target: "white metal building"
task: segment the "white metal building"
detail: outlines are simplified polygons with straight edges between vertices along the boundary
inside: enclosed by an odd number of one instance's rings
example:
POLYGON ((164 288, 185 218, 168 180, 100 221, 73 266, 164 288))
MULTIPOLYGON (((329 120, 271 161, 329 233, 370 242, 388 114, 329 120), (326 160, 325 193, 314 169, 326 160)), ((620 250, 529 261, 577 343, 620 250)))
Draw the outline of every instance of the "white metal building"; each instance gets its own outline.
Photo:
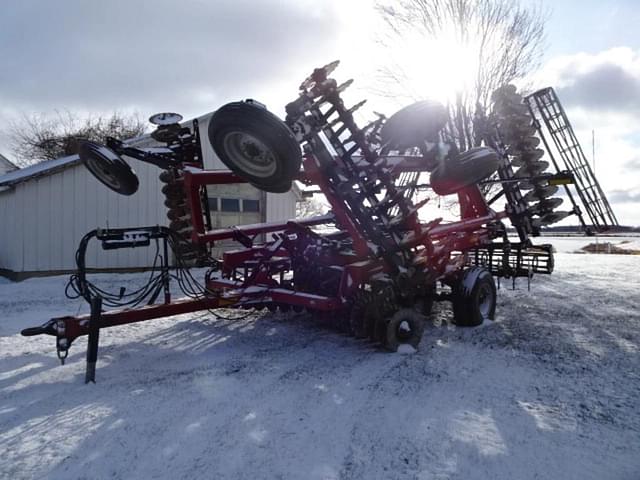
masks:
MULTIPOLYGON (((110 190, 93 177, 75 155, 20 169, 0 173, 0 274, 14 278, 23 278, 34 275, 58 274, 75 270, 75 253, 80 239, 90 230, 101 227, 130 227, 168 224, 160 182, 158 178, 160 171, 157 167, 128 159, 139 178, 140 184, 138 191, 131 196, 122 196, 110 190)), ((213 201, 218 211, 213 213, 215 226, 227 226, 236 224, 289 219, 295 217, 295 205, 300 193, 295 189, 285 194, 274 194, 261 192, 245 184, 225 186, 210 199, 210 205, 213 201)), ((94 240, 87 253, 88 267, 126 269, 143 268, 149 266, 155 251, 151 248, 126 249, 103 252, 94 240)), ((210 169, 225 169, 206 140, 209 114, 199 118, 205 168, 210 169)))

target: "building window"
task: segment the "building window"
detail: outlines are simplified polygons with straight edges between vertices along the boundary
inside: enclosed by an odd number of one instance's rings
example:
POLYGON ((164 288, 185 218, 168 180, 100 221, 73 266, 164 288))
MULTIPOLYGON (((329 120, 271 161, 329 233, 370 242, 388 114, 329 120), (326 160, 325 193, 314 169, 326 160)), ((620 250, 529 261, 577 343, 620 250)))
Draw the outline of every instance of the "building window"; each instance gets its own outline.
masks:
POLYGON ((224 212, 240 212, 240 203, 239 199, 238 199, 221 198, 221 211, 224 212))
POLYGON ((243 201, 243 212, 259 212, 259 200, 255 200, 245 199, 243 201))
POLYGON ((218 199, 214 197, 210 197, 208 198, 208 202, 209 210, 212 211, 218 211, 218 199))

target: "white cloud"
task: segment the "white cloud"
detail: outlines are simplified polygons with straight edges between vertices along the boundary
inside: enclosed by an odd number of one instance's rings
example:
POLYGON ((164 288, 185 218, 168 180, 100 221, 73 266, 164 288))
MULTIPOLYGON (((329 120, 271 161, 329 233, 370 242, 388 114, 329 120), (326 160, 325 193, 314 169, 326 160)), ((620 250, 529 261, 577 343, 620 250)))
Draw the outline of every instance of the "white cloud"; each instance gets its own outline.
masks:
MULTIPOLYGON (((536 76, 536 80, 546 82, 554 86, 565 107, 582 109, 600 116, 599 122, 603 124, 610 123, 611 115, 615 115, 618 119, 622 116, 626 116, 628 120, 640 118, 640 50, 636 51, 628 47, 618 47, 594 54, 581 53, 556 57, 550 60, 536 76)), ((627 125, 622 128, 628 129, 633 127, 627 125)))
POLYGON ((613 190, 610 195, 610 199, 612 202, 623 203, 636 203, 640 202, 640 191, 617 190, 613 190))
POLYGON ((172 1, 136 2, 117 0, 106 2, 28 0, 7 4, 0 16, 0 153, 10 155, 7 138, 1 133, 7 124, 22 114, 43 113, 67 109, 80 115, 109 113, 114 110, 125 113, 138 111, 143 118, 158 111, 176 111, 189 118, 217 109, 226 102, 247 98, 257 98, 277 114, 282 115, 286 104, 296 98, 299 84, 314 68, 337 59, 343 60, 338 78, 356 78, 355 93, 366 82, 369 57, 373 53, 370 23, 373 12, 369 1, 261 0, 172 1))
POLYGON ((592 162, 592 131, 595 135, 596 175, 609 199, 620 222, 626 224, 640 225, 640 198, 637 194, 640 188, 640 50, 636 51, 628 47, 617 47, 594 54, 580 53, 553 58, 542 68, 533 81, 538 87, 553 86, 565 109, 587 159, 592 162))
POLYGON ((180 108, 188 114, 206 112, 235 97, 252 96, 266 86, 285 82, 308 60, 314 63, 323 50, 331 47, 341 25, 336 2, 256 0, 219 0, 215 2, 176 2, 160 0, 151 3, 116 0, 108 2, 90 2, 70 0, 61 3, 38 0, 12 3, 4 8, 0 21, 0 58, 4 59, 0 79, 0 103, 5 110, 40 111, 58 108, 92 111, 116 108, 123 109, 142 108, 147 109, 180 108))

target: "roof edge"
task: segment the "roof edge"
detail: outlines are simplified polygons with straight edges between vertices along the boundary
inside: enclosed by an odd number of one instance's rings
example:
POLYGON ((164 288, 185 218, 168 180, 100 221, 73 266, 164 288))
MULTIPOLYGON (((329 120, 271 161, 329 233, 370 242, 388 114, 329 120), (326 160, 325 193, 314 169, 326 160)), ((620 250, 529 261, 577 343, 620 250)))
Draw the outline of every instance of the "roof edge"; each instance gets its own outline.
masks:
POLYGON ((10 169, 10 171, 16 170, 20 168, 6 157, 4 155, 0 154, 0 162, 1 162, 7 165, 10 169))
POLYGON ((52 160, 44 161, 24 168, 20 168, 0 176, 0 186, 11 186, 19 184, 41 176, 50 175, 74 165, 80 163, 80 159, 77 154, 52 160))

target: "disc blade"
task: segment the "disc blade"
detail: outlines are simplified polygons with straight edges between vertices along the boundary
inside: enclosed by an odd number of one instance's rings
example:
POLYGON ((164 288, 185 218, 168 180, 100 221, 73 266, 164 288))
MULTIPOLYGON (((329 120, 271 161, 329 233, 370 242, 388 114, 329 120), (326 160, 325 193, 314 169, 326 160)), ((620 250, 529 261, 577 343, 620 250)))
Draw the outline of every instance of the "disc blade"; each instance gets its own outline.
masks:
POLYGON ((549 167, 549 163, 545 161, 538 161, 534 162, 528 163, 518 169, 514 174, 514 178, 520 178, 534 176, 538 175, 543 172, 549 167))
POLYGON ((548 225, 559 222, 569 216, 571 212, 562 211, 558 212, 552 212, 545 215, 540 219, 540 225, 543 226, 548 225))
POLYGON ((537 200, 544 200, 545 198, 553 196, 558 190, 557 186, 546 185, 548 186, 540 187, 536 188, 530 191, 524 196, 524 200, 528 202, 533 202, 537 200))
POLYGON ((530 206, 528 210, 531 214, 540 215, 545 215, 552 212, 556 208, 563 203, 563 199, 559 198, 550 198, 538 202, 530 206))
POLYGON ((528 136, 521 138, 517 143, 522 149, 531 150, 535 149, 540 143, 541 142, 539 138, 534 136, 528 136))
POLYGON ((537 149, 519 153, 513 156, 512 163, 513 167, 518 167, 530 162, 536 161, 543 157, 545 153, 543 149, 537 148, 537 149))

